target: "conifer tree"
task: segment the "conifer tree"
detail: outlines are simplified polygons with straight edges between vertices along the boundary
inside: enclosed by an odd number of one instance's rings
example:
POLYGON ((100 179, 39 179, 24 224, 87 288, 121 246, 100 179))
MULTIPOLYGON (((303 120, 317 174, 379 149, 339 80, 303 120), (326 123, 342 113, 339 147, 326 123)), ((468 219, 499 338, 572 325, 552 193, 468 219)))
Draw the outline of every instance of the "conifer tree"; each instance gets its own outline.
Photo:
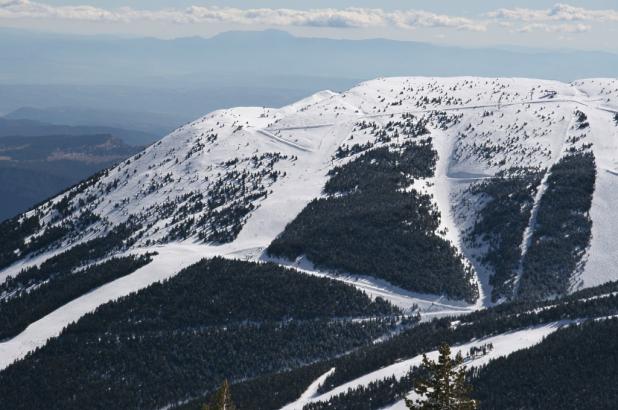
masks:
POLYGON ((459 352, 453 360, 451 356, 451 351, 448 344, 444 343, 439 348, 439 358, 437 362, 430 360, 424 354, 421 368, 427 373, 426 379, 420 379, 416 381, 414 388, 415 393, 422 397, 416 400, 405 399, 406 406, 410 409, 429 410, 473 410, 478 408, 478 403, 469 397, 472 388, 466 383, 465 376, 466 369, 463 365, 463 358, 459 352))
POLYGON ((202 406, 202 410, 238 410, 232 400, 231 395, 229 384, 227 380, 225 380, 221 386, 217 391, 211 400, 210 404, 205 404, 202 406))

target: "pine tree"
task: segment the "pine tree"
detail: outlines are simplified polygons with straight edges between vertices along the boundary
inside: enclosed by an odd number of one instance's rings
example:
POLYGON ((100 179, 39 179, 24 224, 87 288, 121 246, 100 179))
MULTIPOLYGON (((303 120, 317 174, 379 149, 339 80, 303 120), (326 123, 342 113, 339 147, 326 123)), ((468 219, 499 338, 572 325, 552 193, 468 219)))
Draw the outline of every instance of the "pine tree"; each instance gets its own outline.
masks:
POLYGON ((422 369, 427 372, 427 378, 417 380, 413 390, 422 398, 415 400, 405 399, 406 406, 410 409, 429 410, 473 410, 478 408, 478 404, 475 400, 468 398, 472 388, 466 383, 465 376, 466 369, 463 365, 463 358, 459 352, 453 360, 451 356, 451 351, 448 344, 444 343, 439 348, 439 357, 438 362, 430 361, 427 356, 423 354, 422 369))
POLYGON ((238 410, 232 400, 231 395, 229 384, 227 380, 224 380, 223 384, 215 394, 211 400, 210 404, 205 404, 202 406, 202 410, 238 410))

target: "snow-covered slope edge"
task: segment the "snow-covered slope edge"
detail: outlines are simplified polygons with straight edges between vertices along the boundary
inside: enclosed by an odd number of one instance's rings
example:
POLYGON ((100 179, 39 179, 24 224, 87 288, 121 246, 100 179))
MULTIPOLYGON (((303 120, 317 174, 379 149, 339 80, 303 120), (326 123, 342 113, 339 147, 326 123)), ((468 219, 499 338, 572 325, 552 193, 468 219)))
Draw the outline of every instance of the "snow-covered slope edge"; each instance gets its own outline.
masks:
MULTIPOLYGON (((560 321, 528 328, 495 336, 489 337, 452 347, 452 355, 460 353, 465 357, 470 348, 491 344, 493 348, 489 353, 466 361, 464 365, 481 367, 496 358, 506 356, 515 351, 527 348, 541 342, 545 337, 562 327, 577 322, 571 321, 560 321)), ((281 410, 301 410, 307 404, 313 402, 327 402, 333 397, 352 390, 389 377, 394 377, 398 380, 407 375, 411 368, 420 366, 424 355, 418 355, 412 358, 395 363, 341 385, 323 394, 317 394, 316 389, 309 391, 293 403, 285 406, 281 410)), ((430 360, 436 361, 439 355, 439 351, 435 350, 425 353, 430 360)), ((397 409, 406 409, 403 400, 388 408, 397 409)), ((315 381, 319 383, 334 371, 332 370, 315 381)))

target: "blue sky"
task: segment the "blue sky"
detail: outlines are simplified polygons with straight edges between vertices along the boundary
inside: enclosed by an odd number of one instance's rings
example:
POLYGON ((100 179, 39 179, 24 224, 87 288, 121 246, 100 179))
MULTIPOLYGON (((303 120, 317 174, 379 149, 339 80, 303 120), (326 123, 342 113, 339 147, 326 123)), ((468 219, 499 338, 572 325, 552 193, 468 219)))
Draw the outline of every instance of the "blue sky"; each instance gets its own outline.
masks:
POLYGON ((378 37, 474 47, 498 46, 509 45, 540 48, 618 51, 618 0, 567 0, 561 3, 545 0, 483 0, 448 0, 444 1, 408 0, 357 1, 343 0, 283 1, 279 0, 259 1, 236 0, 220 1, 178 0, 174 1, 156 0, 0 0, 0 27, 14 27, 84 34, 109 34, 168 38, 194 35, 207 36, 230 30, 256 30, 275 28, 288 31, 296 35, 354 39, 378 37))

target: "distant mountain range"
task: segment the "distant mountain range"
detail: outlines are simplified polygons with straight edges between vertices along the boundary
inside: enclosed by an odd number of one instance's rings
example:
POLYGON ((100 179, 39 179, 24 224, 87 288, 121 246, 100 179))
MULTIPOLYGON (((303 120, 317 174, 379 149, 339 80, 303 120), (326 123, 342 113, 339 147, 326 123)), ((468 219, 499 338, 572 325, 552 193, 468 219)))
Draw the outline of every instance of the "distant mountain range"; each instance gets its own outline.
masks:
POLYGON ((32 107, 22 107, 5 115, 4 119, 39 121, 47 125, 73 126, 74 130, 83 133, 102 133, 109 132, 121 138, 130 145, 147 145, 166 135, 174 129, 180 126, 183 122, 179 117, 160 113, 102 110, 80 107, 69 107, 36 108, 32 107))
POLYGON ((54 35, 6 29, 2 29, 0 41, 3 67, 0 82, 18 84, 41 84, 40 72, 37 67, 44 65, 46 69, 45 83, 60 84, 114 84, 159 86, 164 85, 255 85, 257 79, 261 85, 278 85, 282 87, 293 85, 297 77, 365 79, 381 76, 416 75, 449 76, 454 75, 511 76, 571 80, 588 77, 617 76, 618 55, 605 52, 541 50, 509 47, 499 48, 464 48, 409 41, 398 41, 383 39, 350 40, 298 37, 278 30, 226 32, 210 38, 193 37, 168 40, 149 38, 122 38, 107 36, 54 35))
MULTIPOLYGON (((159 139, 158 135, 140 131, 104 126, 64 125, 56 123, 51 123, 29 119, 12 119, 9 117, 22 117, 16 113, 8 117, 0 117, 0 137, 18 136, 29 137, 52 135, 65 135, 69 136, 82 135, 108 134, 120 138, 125 144, 135 146, 146 146, 159 139)), ((24 113, 24 117, 28 116, 28 110, 25 109, 18 112, 24 113)), ((34 114, 39 110, 33 110, 34 114)))
POLYGON ((261 106, 280 107, 323 89, 342 91, 363 80, 383 76, 429 75, 434 76, 473 75, 511 77, 529 77, 571 81, 577 78, 618 76, 618 55, 603 52, 539 50, 508 47, 470 49, 407 41, 396 41, 383 39, 349 40, 297 37, 277 30, 229 32, 210 38, 195 37, 166 40, 151 38, 125 38, 109 36, 84 36, 56 34, 1 28, 0 36, 0 113, 7 114, 23 107, 43 109, 54 115, 29 114, 26 118, 77 124, 76 118, 59 120, 64 106, 75 113, 90 110, 116 113, 116 122, 83 122, 79 125, 108 125, 151 132, 153 127, 170 129, 212 110, 237 106, 261 106), (131 122, 126 120, 129 113, 138 113, 131 122), (40 67, 45 67, 45 77, 41 77, 40 67))

